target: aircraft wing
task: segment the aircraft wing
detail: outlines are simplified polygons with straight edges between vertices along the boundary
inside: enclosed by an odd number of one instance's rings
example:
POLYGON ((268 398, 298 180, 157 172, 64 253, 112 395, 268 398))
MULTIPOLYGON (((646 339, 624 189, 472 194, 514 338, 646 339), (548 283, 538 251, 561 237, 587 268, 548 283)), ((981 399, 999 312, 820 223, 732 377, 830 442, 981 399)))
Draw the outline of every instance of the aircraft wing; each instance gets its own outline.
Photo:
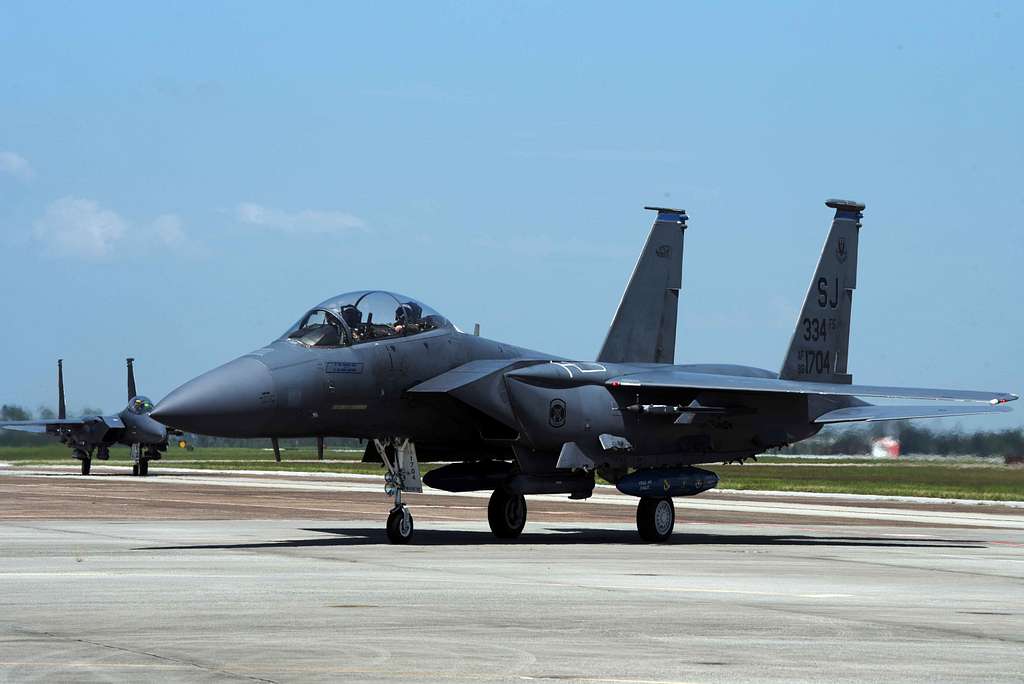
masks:
POLYGON ((977 402, 996 405, 1019 399, 1018 395, 1009 393, 963 390, 896 387, 814 382, 700 373, 666 369, 627 374, 608 379, 605 384, 611 387, 646 389, 765 393, 770 394, 803 394, 910 399, 945 400, 964 402, 977 402))
POLYGON ((55 432, 58 428, 63 427, 72 428, 84 426, 88 419, 77 418, 75 419, 60 419, 40 420, 18 421, 10 421, 0 422, 0 428, 17 431, 33 433, 42 433, 55 432))
POLYGON ((63 428, 71 430, 82 428, 87 425, 103 421, 108 427, 125 427, 118 416, 92 416, 79 418, 18 421, 10 421, 0 422, 0 429, 5 429, 17 431, 41 434, 54 433, 59 429, 63 428))
POLYGON ((904 406, 890 405, 886 406, 874 405, 856 406, 838 409, 824 413, 813 421, 816 423, 825 424, 852 422, 867 422, 921 418, 927 418, 1011 412, 1012 408, 1002 405, 989 405, 962 403, 955 405, 910 405, 904 406))

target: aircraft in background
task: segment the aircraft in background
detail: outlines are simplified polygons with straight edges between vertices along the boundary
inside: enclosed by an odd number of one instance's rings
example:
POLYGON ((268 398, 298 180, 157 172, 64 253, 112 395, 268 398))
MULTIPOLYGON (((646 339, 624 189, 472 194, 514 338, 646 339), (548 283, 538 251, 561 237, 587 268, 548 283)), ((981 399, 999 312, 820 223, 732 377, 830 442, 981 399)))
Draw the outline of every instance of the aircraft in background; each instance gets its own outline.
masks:
POLYGON ((276 341, 185 383, 161 401, 151 415, 162 423, 192 432, 233 437, 356 437, 369 439, 364 460, 380 460, 387 469, 385 490, 395 500, 386 528, 391 542, 407 542, 413 534, 413 519, 402 499, 403 491, 421 491, 420 461, 449 461, 423 478, 430 486, 449 491, 493 490, 487 511, 491 529, 500 539, 519 536, 528 517, 524 495, 562 493, 578 500, 592 495, 596 474, 638 499, 637 526, 642 539, 661 542, 670 536, 676 519, 672 497, 695 495, 717 485, 718 475, 694 465, 742 460, 811 437, 828 424, 1004 412, 1017 395, 993 392, 855 385, 847 369, 851 314, 863 204, 829 199, 834 217, 780 372, 729 364, 673 365, 686 217, 683 210, 649 207, 658 213, 596 361, 574 361, 463 333, 434 310, 406 296, 375 290, 344 294, 314 306, 276 341), (949 404, 871 405, 858 397, 954 401, 949 404))
POLYGON ((109 456, 109 447, 115 444, 122 444, 131 447, 132 475, 147 476, 149 460, 159 460, 168 443, 169 429, 149 416, 154 404, 148 397, 137 394, 133 366, 134 358, 127 358, 128 405, 120 413, 110 415, 67 418, 63 376, 62 360, 58 359, 58 415, 56 419, 0 422, 0 428, 52 435, 71 448, 73 457, 81 462, 81 474, 89 475, 92 459, 107 460, 109 456))

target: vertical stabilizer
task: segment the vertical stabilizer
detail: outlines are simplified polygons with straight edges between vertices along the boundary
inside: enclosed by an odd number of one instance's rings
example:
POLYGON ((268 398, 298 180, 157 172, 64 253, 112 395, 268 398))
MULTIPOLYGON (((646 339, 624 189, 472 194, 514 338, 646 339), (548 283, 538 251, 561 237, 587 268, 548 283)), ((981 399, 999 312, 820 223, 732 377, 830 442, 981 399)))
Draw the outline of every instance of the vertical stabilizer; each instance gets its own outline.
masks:
POLYGON ((58 419, 66 419, 66 406, 62 366, 62 359, 58 359, 58 419))
POLYGON ((786 356, 780 374, 780 379, 835 383, 850 383, 852 379, 847 367, 853 291, 856 287, 858 240, 864 203, 833 199, 826 201, 826 206, 835 209, 835 215, 807 294, 786 356))
POLYGON ((681 285, 683 248, 687 217, 684 210, 653 207, 644 207, 658 212, 647 241, 633 271, 597 360, 604 362, 634 362, 673 363, 676 337, 678 298, 681 285))
POLYGON ((134 358, 130 357, 126 359, 127 365, 127 379, 128 399, 130 400, 135 397, 137 393, 133 367, 134 358))

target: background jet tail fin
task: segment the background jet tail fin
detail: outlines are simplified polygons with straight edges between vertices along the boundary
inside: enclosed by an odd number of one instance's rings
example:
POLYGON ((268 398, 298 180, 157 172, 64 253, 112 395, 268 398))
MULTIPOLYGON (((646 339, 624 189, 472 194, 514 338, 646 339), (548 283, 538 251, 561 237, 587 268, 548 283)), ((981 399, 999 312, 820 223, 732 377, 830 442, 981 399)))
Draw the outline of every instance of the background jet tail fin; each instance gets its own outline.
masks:
POLYGON ((66 418, 66 407, 64 385, 62 367, 62 359, 58 359, 58 418, 62 420, 66 418))
POLYGON ((825 203, 836 212, 802 308, 780 374, 780 379, 834 383, 852 383, 847 366, 853 291, 856 287, 858 238, 864 204, 851 201, 831 199, 825 203))
POLYGON ((678 296, 681 285, 683 248, 687 217, 684 210, 651 207, 644 207, 658 213, 644 248, 636 264, 597 359, 603 362, 640 362, 673 363, 677 322, 678 296))
POLYGON ((134 358, 130 357, 126 359, 127 365, 127 379, 128 399, 130 400, 135 397, 137 393, 133 367, 134 358))

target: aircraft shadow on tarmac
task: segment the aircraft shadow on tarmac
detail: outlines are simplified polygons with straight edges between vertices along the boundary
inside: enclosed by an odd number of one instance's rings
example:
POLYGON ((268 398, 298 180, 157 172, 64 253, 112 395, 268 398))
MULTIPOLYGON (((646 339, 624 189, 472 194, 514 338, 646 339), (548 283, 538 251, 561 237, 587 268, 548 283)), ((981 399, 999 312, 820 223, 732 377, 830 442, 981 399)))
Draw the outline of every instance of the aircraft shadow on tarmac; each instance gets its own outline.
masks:
MULTIPOLYGON (((973 540, 949 539, 908 540, 865 536, 835 536, 677 533, 666 543, 678 545, 699 545, 720 546, 724 545, 907 548, 985 548, 984 543, 973 540)), ((646 545, 633 530, 607 530, 588 528, 547 528, 552 531, 541 533, 523 533, 517 540, 500 540, 488 531, 445 530, 417 529, 415 546, 516 545, 615 544, 646 545)), ((390 546, 384 530, 373 528, 307 528, 302 531, 327 534, 331 537, 261 542, 148 547, 135 550, 238 550, 375 545, 390 546)))

